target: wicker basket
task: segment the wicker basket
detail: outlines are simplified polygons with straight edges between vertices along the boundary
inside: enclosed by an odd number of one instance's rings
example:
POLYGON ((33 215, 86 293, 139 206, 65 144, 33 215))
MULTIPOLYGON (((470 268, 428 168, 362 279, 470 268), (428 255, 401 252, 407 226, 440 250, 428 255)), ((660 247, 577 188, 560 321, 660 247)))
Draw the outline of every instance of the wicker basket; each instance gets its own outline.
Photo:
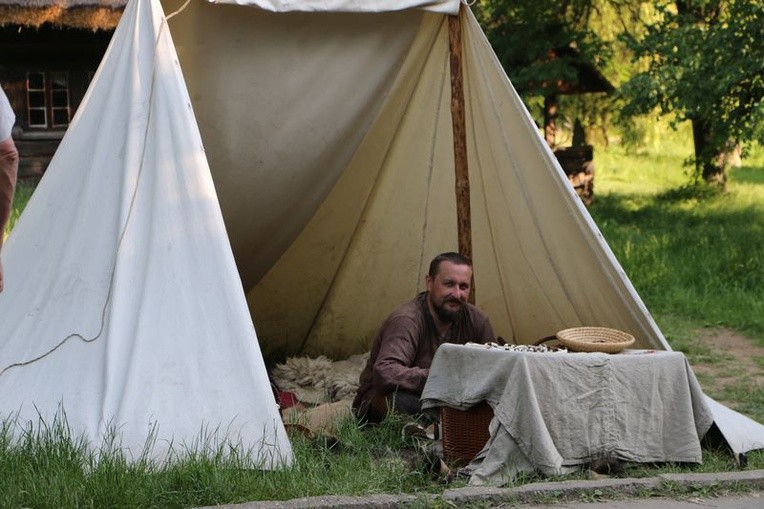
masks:
POLYGON ((445 459, 448 463, 465 465, 470 462, 474 457, 484 446, 489 438, 489 425, 494 415, 491 407, 484 401, 464 411, 446 407, 441 407, 441 418, 443 453, 445 459))
POLYGON ((562 330, 555 335, 562 345, 566 347, 570 350, 582 352, 593 352, 616 353, 631 346, 635 341, 634 336, 628 333, 614 329, 602 327, 579 327, 562 330))

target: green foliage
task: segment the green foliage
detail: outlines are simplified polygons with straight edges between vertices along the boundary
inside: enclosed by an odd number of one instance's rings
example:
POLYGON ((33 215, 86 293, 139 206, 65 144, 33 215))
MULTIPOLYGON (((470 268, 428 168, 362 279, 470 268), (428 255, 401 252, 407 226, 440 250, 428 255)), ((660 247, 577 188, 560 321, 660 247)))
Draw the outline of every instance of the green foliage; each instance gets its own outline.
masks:
POLYGON ((622 88, 621 93, 629 100, 623 111, 625 115, 648 114, 656 109, 662 114, 671 115, 675 122, 692 121, 699 130, 695 156, 698 170, 710 164, 719 164, 715 159, 736 143, 745 145, 753 141, 764 142, 764 46, 759 42, 764 29, 764 11, 759 3, 746 0, 690 0, 671 2, 663 0, 657 3, 643 34, 629 34, 627 38, 635 59, 644 63, 647 68, 632 77, 622 88))
POLYGON ((525 95, 547 96, 559 92, 559 82, 563 81, 576 85, 579 81, 579 59, 596 65, 607 56, 607 48, 597 34, 588 28, 588 21, 592 14, 592 0, 567 0, 552 3, 529 0, 484 0, 473 7, 478 18, 502 64, 516 88, 525 95))
POLYGON ((590 140, 604 145, 612 139, 611 129, 619 127, 625 140, 635 149, 652 136, 655 113, 668 116, 675 127, 688 120, 695 130, 694 151, 687 156, 685 164, 695 167, 695 177, 722 184, 726 182, 726 160, 721 156, 738 145, 745 151, 752 141, 764 142, 764 47, 758 41, 764 31, 764 15, 760 3, 747 0, 693 0, 645 2, 640 0, 570 0, 552 3, 529 0, 482 0, 472 7, 505 69, 534 116, 540 124, 541 98, 560 92, 560 83, 578 84, 582 62, 599 70, 615 85, 623 84, 616 96, 591 95, 570 97, 560 101, 560 126, 564 132, 578 118, 590 134, 590 140))
POLYGON ((574 94, 584 77, 593 70, 612 83, 620 82, 621 66, 612 64, 612 51, 623 51, 623 46, 616 38, 623 24, 619 6, 609 0, 569 0, 554 3, 529 0, 483 0, 471 6, 512 82, 539 126, 544 123, 544 98, 555 95, 558 103, 556 145, 571 145, 574 122, 579 121, 584 129, 587 143, 607 143, 614 110, 618 107, 609 94, 574 94))

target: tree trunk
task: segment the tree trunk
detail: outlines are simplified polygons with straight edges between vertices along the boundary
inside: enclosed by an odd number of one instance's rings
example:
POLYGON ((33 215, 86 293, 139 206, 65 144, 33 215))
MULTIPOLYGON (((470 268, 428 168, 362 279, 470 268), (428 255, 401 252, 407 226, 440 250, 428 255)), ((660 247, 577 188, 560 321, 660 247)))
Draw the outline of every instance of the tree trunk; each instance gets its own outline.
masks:
MULTIPOLYGON (((719 146, 710 125, 704 121, 696 119, 692 119, 696 174, 701 176, 707 183, 724 188, 726 184, 726 175, 727 147, 719 146)), ((715 24, 721 8, 721 3, 696 2, 689 0, 676 0, 675 5, 679 14, 692 16, 696 23, 715 24)))
POLYGON ((556 129, 556 122, 558 114, 558 108, 557 95, 553 94, 544 98, 544 136, 546 141, 550 148, 555 149, 556 129))
POLYGON ((727 154, 724 148, 715 147, 713 141, 714 140, 713 133, 710 127, 706 122, 697 120, 692 120, 692 125, 696 171, 698 175, 701 175, 704 181, 709 184, 724 188, 727 180, 726 169, 727 154))

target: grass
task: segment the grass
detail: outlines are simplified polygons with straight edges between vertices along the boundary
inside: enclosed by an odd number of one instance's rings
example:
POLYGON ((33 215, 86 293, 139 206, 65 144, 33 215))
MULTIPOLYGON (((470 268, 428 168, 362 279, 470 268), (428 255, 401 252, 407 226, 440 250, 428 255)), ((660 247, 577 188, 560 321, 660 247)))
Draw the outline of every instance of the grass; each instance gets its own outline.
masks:
MULTIPOLYGON (((290 470, 264 471, 253 469, 247 458, 216 451, 179 457, 162 464, 153 463, 143 458, 130 462, 117 446, 106 445, 95 450, 83 440, 73 437, 64 420, 47 426, 17 428, 10 420, 0 424, 0 507, 115 508, 177 508, 238 503, 255 500, 278 500, 325 495, 362 495, 388 493, 417 494, 423 508, 437 506, 429 495, 441 493, 444 488, 417 463, 423 459, 415 454, 412 461, 401 459, 400 450, 413 450, 412 443, 401 437, 401 420, 392 418, 373 428, 360 428, 352 418, 342 421, 337 432, 338 442, 297 436, 292 439, 296 465, 290 470)), ((731 458, 725 451, 711 447, 703 451, 703 465, 627 465, 625 474, 630 477, 652 477, 664 473, 707 472, 732 470, 731 458)), ((546 480, 566 480, 587 478, 584 470, 573 474, 547 479, 539 475, 523 474, 514 482, 514 486, 546 480)), ((749 468, 764 468, 764 454, 750 454, 749 468)), ((465 486, 464 481, 457 481, 448 487, 465 486)), ((599 498, 611 498, 606 492, 599 498)))
MULTIPOLYGON (((691 144, 678 141, 692 139, 685 132, 683 138, 667 137, 653 147, 653 155, 630 156, 623 147, 613 146, 596 152, 596 202, 590 211, 625 270, 674 349, 685 352, 692 365, 713 365, 713 375, 699 374, 699 382, 710 395, 760 422, 764 422, 764 388, 752 382, 737 360, 728 353, 705 345, 697 338, 699 329, 725 326, 745 336, 755 345, 764 348, 764 204, 764 148, 756 147, 741 167, 730 169, 728 188, 722 192, 692 181, 682 166, 682 162, 691 152, 691 144)), ((752 364, 762 375, 764 359, 754 356, 752 364)))
MULTIPOLYGON (((733 357, 696 341, 698 328, 724 326, 745 334, 757 345, 764 348, 764 234, 764 149, 758 148, 742 167, 731 170, 728 190, 722 193, 692 183, 681 163, 692 152, 685 133, 680 137, 665 137, 647 153, 633 154, 617 144, 595 150, 597 170, 595 183, 596 201, 590 211, 627 273, 674 348, 686 352, 691 362, 716 366, 725 383, 713 397, 734 402, 736 409, 764 423, 764 388, 753 386, 736 368, 733 357)), ((0 426, 0 507, 184 507, 326 495, 355 495, 377 493, 438 493, 444 488, 429 476, 400 458, 399 452, 408 446, 400 437, 400 423, 392 419, 375 428, 361 429, 351 419, 340 424, 338 446, 330 447, 324 442, 297 437, 293 440, 296 461, 293 469, 275 472, 253 471, 245 458, 218 455, 189 457, 158 465, 143 461, 129 462, 115 449, 94 451, 88 445, 72 437, 64 427, 55 424, 41 434, 27 430, 15 435, 12 426, 0 426)), ((628 465, 627 476, 650 477, 663 473, 728 471, 734 469, 730 455, 722 449, 705 447, 702 465, 628 465)), ((19 184, 10 229, 35 187, 33 182, 19 184)), ((749 454, 748 468, 764 468, 764 450, 749 454)), ((516 485, 542 480, 538 475, 518 477, 516 485)), ((764 357, 754 358, 754 366, 764 369, 764 357)), ((432 500, 422 497, 422 506, 433 506, 432 500)), ((585 477, 583 471, 563 479, 585 477)), ((664 487, 667 494, 676 493, 671 486, 664 487)))
POLYGON ((31 197, 37 185, 37 180, 31 180, 25 179, 18 182, 15 190, 14 201, 8 223, 3 233, 6 238, 18 220, 24 208, 31 197))
POLYGON ((648 307, 660 322, 676 316, 692 321, 695 326, 726 326, 747 334, 760 346, 764 347, 764 255, 764 150, 759 150, 753 160, 744 167, 731 170, 728 192, 718 192, 701 185, 690 185, 681 168, 682 155, 667 150, 659 157, 630 158, 617 146, 597 154, 598 173, 596 179, 596 202, 591 212, 613 250, 648 307))
POLYGON ((321 440, 296 437, 292 440, 296 461, 293 469, 278 471, 258 471, 246 458, 220 452, 177 457, 163 465, 144 460, 129 461, 117 447, 105 446, 95 450, 82 440, 73 437, 65 422, 56 422, 49 426, 25 427, 21 431, 9 421, 0 426, 0 507, 53 507, 64 508, 95 507, 133 508, 146 507, 178 508, 250 501, 298 498, 311 495, 427 492, 433 489, 430 479, 401 460, 396 452, 404 446, 399 422, 394 419, 372 429, 362 430, 351 420, 342 421, 338 434, 342 440, 338 445, 321 440))

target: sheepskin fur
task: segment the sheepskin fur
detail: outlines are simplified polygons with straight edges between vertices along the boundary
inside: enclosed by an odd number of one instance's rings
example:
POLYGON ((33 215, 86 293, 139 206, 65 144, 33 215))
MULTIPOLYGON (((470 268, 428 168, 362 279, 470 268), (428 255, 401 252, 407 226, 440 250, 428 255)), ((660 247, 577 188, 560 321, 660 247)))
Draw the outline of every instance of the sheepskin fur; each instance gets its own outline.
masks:
POLYGON ((290 357, 282 364, 277 364, 273 369, 271 375, 275 384, 280 390, 294 392, 300 402, 308 404, 318 404, 338 401, 353 398, 359 385, 359 376, 370 354, 366 353, 352 356, 345 360, 333 362, 323 355, 315 358, 303 357, 290 357))

